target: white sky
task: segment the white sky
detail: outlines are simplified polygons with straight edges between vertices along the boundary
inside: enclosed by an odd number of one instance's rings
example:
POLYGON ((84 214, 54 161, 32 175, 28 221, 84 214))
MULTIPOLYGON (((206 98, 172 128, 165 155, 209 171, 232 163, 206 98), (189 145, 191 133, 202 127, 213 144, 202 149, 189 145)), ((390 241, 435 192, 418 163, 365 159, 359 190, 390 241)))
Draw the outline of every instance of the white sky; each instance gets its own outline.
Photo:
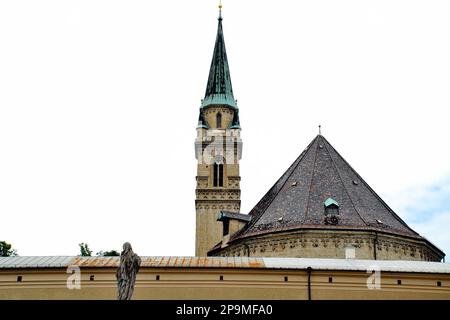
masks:
MULTIPOLYGON (((94 251, 120 249, 123 242, 129 241, 139 255, 193 255, 195 223, 194 197, 196 168, 194 145, 200 100, 204 93, 216 34, 217 0, 127 1, 46 1, 0 1, 0 240, 11 242, 21 255, 78 255, 78 243, 87 242, 94 251)), ((449 124, 450 88, 450 1, 379 0, 375 1, 282 1, 224 0, 224 31, 235 97, 239 103, 244 148, 241 165, 242 212, 247 213, 317 134, 317 124, 322 123, 324 136, 383 198, 394 200, 392 207, 402 211, 406 190, 425 188, 450 176, 449 124), (402 195, 402 204, 395 205, 396 194, 402 195)), ((419 231, 438 244, 450 242, 446 230, 435 224, 419 231)))

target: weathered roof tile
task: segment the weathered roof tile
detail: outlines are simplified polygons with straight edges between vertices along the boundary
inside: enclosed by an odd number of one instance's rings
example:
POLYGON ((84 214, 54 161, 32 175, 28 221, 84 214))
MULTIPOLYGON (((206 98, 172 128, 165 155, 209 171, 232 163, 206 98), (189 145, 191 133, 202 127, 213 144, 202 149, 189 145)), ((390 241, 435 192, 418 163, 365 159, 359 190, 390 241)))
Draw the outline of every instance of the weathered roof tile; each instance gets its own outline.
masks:
POLYGON ((231 241, 255 235, 271 233, 275 231, 308 228, 339 229, 347 228, 354 230, 377 230, 417 238, 423 238, 409 227, 373 190, 362 178, 342 157, 320 133, 302 153, 274 185, 249 213, 252 217, 250 223, 232 237, 231 241), (339 222, 337 226, 324 225, 324 200, 331 198, 339 203, 339 222))

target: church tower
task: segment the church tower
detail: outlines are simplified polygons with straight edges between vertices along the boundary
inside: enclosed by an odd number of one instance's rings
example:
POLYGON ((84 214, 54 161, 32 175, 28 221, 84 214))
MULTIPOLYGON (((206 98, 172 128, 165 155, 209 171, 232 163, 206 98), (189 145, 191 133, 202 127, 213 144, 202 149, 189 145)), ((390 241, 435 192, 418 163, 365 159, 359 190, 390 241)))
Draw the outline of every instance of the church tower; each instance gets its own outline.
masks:
POLYGON ((220 211, 240 212, 240 183, 239 162, 241 158, 242 144, 240 137, 240 126, 237 103, 234 98, 222 27, 221 5, 219 11, 217 35, 207 85, 205 96, 201 103, 195 145, 195 152, 197 161, 196 192, 196 256, 206 256, 208 251, 221 241, 223 234, 221 222, 217 221, 220 211))

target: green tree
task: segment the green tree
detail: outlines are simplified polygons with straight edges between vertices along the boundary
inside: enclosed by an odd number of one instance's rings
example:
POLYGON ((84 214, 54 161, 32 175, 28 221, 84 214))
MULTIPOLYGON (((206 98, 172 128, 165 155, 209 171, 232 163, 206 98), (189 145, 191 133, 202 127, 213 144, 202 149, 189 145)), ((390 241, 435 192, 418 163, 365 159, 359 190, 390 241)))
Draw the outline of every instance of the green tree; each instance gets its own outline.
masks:
POLYGON ((97 253, 97 256, 102 256, 106 257, 115 256, 120 256, 120 253, 118 251, 114 250, 109 250, 111 251, 101 251, 97 253))
POLYGON ((79 245, 80 249, 80 255, 83 256, 91 256, 92 254, 92 250, 90 250, 88 244, 84 243, 80 243, 79 245))
POLYGON ((16 250, 12 248, 12 245, 4 241, 0 241, 0 257, 6 257, 13 256, 17 256, 17 252, 16 250))

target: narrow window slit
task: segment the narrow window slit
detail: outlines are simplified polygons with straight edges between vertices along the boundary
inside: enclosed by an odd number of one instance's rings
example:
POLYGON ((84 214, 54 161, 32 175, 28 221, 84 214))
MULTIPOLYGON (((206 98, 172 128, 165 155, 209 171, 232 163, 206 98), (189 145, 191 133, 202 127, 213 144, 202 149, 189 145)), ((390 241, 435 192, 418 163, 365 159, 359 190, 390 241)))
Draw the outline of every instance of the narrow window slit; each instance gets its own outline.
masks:
POLYGON ((216 187, 223 187, 223 170, 224 172, 223 164, 221 164, 215 163, 213 169, 213 186, 216 187))
POLYGON ((220 111, 218 114, 217 112, 216 121, 216 126, 218 129, 222 128, 222 117, 220 111))

